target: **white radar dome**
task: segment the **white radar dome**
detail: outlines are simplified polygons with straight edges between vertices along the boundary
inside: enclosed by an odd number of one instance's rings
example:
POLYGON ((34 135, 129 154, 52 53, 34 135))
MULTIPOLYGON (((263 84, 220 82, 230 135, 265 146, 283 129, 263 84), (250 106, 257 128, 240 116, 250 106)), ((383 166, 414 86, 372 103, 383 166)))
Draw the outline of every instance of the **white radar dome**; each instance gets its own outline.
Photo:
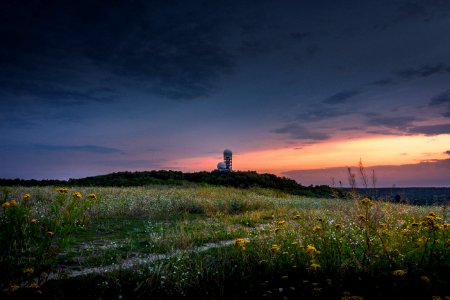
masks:
POLYGON ((225 170, 226 168, 226 164, 223 162, 219 162, 217 165, 217 169, 221 170, 225 170))
POLYGON ((223 154, 225 155, 223 156, 232 156, 232 151, 229 149, 225 149, 223 154))

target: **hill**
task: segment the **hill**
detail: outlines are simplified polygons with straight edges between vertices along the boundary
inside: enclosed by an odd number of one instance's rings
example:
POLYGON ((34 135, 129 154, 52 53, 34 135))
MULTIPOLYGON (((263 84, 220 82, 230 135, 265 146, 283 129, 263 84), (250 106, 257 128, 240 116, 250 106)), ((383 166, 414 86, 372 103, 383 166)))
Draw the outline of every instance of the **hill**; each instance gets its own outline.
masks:
POLYGON ((134 186, 157 185, 182 185, 191 183, 216 185, 240 188, 244 188, 257 187, 275 189, 292 194, 314 197, 344 197, 343 192, 335 190, 327 186, 311 186, 305 187, 293 180, 285 177, 279 177, 275 175, 266 173, 260 174, 254 171, 219 172, 215 171, 209 172, 204 171, 202 172, 184 173, 180 171, 164 170, 153 171, 135 172, 120 172, 77 179, 69 179, 68 181, 58 180, 34 180, 12 179, 0 179, 0 186, 102 186, 129 187, 134 186))

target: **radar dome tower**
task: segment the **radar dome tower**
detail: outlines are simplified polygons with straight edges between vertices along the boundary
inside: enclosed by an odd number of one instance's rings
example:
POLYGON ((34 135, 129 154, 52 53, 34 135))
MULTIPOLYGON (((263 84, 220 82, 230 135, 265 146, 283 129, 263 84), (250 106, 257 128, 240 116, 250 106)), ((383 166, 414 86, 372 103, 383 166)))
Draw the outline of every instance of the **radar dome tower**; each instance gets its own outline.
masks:
POLYGON ((232 151, 229 149, 225 149, 223 153, 224 161, 226 168, 226 170, 231 171, 232 171, 232 151))

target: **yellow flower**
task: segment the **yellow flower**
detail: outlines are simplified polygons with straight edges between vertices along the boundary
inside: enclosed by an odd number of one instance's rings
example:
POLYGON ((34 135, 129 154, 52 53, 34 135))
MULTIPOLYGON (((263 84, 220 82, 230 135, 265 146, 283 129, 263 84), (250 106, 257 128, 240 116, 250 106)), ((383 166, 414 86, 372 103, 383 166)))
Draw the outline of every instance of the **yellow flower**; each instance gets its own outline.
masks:
POLYGON ((5 208, 9 208, 11 206, 10 203, 11 202, 6 202, 2 204, 2 207, 5 208))
POLYGON ((86 198, 91 199, 97 199, 97 198, 96 194, 92 193, 91 193, 87 195, 86 198))
POLYGON ((317 233, 318 232, 322 231, 322 227, 320 226, 314 226, 313 228, 313 232, 317 233))
POLYGON ((75 199, 81 199, 83 197, 81 193, 79 192, 74 192, 73 194, 72 192, 72 197, 75 199))
POLYGON ((300 214, 296 214, 293 218, 295 220, 297 220, 301 218, 301 215, 300 214))
POLYGON ((27 268, 23 270, 23 273, 26 274, 33 274, 34 272, 34 268, 30 267, 31 268, 27 268))
POLYGON ((56 234, 54 232, 50 231, 49 231, 46 233, 50 236, 48 237, 52 237, 56 234))
POLYGON ((373 204, 374 204, 372 200, 368 198, 364 198, 361 200, 361 204, 366 207, 368 208, 369 207, 373 206, 373 204))
POLYGON ((442 220, 443 219, 435 214, 436 213, 430 212, 429 214, 422 218, 421 225, 431 230, 436 230, 441 228, 441 224, 440 223, 442 220))
POLYGON ((383 223, 381 223, 380 222, 379 227, 381 230, 386 230, 387 228, 387 224, 383 223))
POLYGON ((296 241, 294 241, 290 244, 293 245, 297 245, 299 243, 296 241))
POLYGON ((335 227, 338 231, 339 230, 342 228, 342 224, 339 223, 335 225, 335 227))
POLYGON ((278 221, 277 225, 279 226, 283 226, 284 225, 286 221, 284 220, 280 220, 282 221, 278 221))
POLYGON ((278 227, 273 230, 276 234, 277 233, 282 229, 280 228, 278 228, 278 227))
POLYGON ((67 188, 57 188, 56 191, 58 191, 60 193, 68 193, 69 189, 67 188))
POLYGON ((10 292, 14 292, 18 290, 20 287, 19 285, 15 284, 11 284, 8 289, 10 292))
POLYGON ((37 222, 37 219, 33 218, 32 220, 31 218, 31 223, 34 224, 38 223, 37 222))
POLYGON ((320 254, 320 250, 319 252, 313 245, 307 245, 306 249, 306 253, 311 256, 313 256, 317 254, 320 254))
POLYGON ((408 271, 404 270, 399 269, 399 270, 392 271, 394 272, 392 274, 397 277, 403 277, 408 273, 406 272, 408 271))
POLYGON ((271 247, 271 251, 275 253, 280 251, 281 250, 281 246, 276 244, 273 244, 271 247))
POLYGON ((27 194, 24 194, 22 198, 24 199, 22 200, 27 200, 31 198, 31 195, 29 193, 25 193, 27 194))
POLYGON ((28 288, 33 288, 38 289, 40 287, 35 281, 33 284, 32 282, 29 286, 28 284, 28 288))
POLYGON ((410 232, 410 230, 406 228, 401 231, 403 235, 407 236, 410 232))
POLYGON ((250 243, 250 240, 242 238, 239 238, 235 240, 235 245, 241 247, 246 246, 244 245, 250 243))
POLYGON ((14 200, 9 201, 11 207, 12 206, 17 206, 18 205, 17 201, 13 199, 14 200))
POLYGON ((321 266, 320 265, 316 263, 312 263, 309 268, 309 270, 313 271, 317 271, 321 266))
POLYGON ((245 244, 244 239, 240 238, 239 238, 235 240, 235 246, 244 246, 245 244))
POLYGON ((363 222, 366 221, 366 216, 362 214, 359 214, 358 217, 359 220, 363 222))
POLYGON ((436 296, 432 296, 432 300, 441 300, 442 298, 438 295, 436 296))

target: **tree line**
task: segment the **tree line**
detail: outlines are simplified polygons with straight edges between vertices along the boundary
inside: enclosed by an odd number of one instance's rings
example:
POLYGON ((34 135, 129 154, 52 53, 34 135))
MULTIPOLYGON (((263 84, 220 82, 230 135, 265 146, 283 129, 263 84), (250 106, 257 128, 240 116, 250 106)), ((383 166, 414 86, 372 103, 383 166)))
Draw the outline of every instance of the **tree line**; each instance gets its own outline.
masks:
POLYGON ((257 187, 275 189, 283 191, 292 194, 314 197, 345 197, 344 193, 340 190, 324 185, 318 186, 304 186, 291 179, 285 177, 281 177, 268 173, 260 174, 254 171, 244 171, 222 172, 215 171, 209 172, 204 171, 200 172, 186 173, 180 171, 164 170, 152 170, 154 171, 132 172, 120 172, 103 175, 87 177, 78 179, 60 180, 42 180, 4 179, 0 179, 0 186, 107 186, 124 187, 154 185, 181 185, 194 183, 226 186, 238 188, 244 188, 257 187))

